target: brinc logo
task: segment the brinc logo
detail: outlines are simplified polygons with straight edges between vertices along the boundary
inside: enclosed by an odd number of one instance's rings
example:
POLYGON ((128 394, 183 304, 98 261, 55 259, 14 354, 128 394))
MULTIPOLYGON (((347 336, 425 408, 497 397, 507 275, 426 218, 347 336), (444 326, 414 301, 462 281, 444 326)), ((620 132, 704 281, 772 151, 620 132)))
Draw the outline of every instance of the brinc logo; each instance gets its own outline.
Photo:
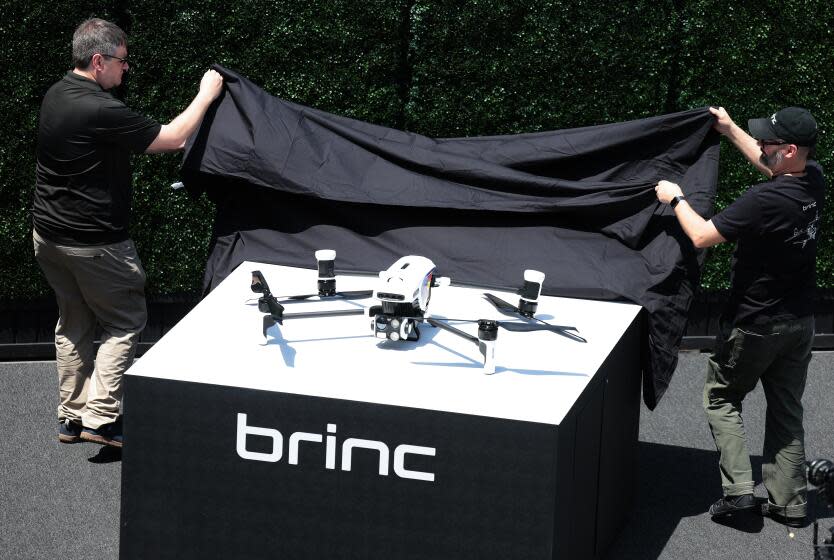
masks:
MULTIPOLYGON (((268 462, 280 462, 284 453, 284 435, 276 429, 248 425, 247 414, 237 413, 237 425, 236 452, 243 459, 268 462), (256 452, 247 450, 247 439, 249 435, 272 438, 272 452, 256 452)), ((325 469, 336 470, 336 424, 327 424, 327 437, 317 433, 295 432, 289 435, 287 462, 291 465, 298 465, 301 442, 320 443, 325 439, 325 469)), ((389 476, 390 451, 388 446, 380 441, 355 438, 348 438, 341 443, 341 471, 351 471, 353 450, 357 448, 376 451, 379 455, 378 472, 380 476, 389 476)), ((429 447, 401 444, 394 449, 393 468, 395 475, 401 478, 433 482, 435 477, 434 473, 407 469, 405 465, 407 455, 435 456, 437 450, 433 447, 429 447)))

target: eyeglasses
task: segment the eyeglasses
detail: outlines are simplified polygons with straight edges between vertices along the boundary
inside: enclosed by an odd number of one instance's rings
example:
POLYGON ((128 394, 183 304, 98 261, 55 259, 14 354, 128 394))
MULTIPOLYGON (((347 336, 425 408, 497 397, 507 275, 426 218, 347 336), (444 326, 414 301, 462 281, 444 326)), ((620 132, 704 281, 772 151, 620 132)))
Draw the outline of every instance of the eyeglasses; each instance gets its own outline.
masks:
POLYGON ((123 58, 113 55, 100 53, 102 56, 118 60, 122 65, 128 65, 129 62, 127 57, 123 58))
POLYGON ((787 144, 787 142, 780 140, 757 140, 758 143, 763 146, 775 146, 787 144))

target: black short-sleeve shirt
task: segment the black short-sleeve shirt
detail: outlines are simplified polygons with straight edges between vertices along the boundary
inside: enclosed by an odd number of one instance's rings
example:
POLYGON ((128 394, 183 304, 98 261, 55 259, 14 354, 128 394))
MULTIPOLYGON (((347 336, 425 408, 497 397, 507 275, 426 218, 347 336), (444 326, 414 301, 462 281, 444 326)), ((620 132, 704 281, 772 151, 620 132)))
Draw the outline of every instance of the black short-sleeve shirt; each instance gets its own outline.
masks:
POLYGON ((823 209, 825 182, 821 167, 815 162, 809 162, 803 176, 780 175, 767 182, 752 187, 723 211, 711 219, 720 234, 729 241, 737 241, 732 266, 731 297, 723 317, 737 325, 752 324, 763 324, 802 317, 812 314, 816 279, 816 261, 818 230, 823 209))
POLYGON ((161 125, 151 119, 135 113, 92 80, 71 72, 49 89, 43 100, 40 113, 33 212, 34 227, 41 236, 57 243, 70 246, 107 244, 127 240, 132 192, 131 153, 143 153, 159 133, 161 125))

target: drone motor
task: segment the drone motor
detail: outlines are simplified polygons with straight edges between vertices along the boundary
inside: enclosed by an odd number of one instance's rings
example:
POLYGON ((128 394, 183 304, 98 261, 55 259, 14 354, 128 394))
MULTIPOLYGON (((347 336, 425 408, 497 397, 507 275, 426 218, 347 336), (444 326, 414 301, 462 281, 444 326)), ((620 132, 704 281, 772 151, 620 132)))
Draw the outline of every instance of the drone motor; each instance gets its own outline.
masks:
POLYGON ((318 296, 334 296, 336 293, 335 262, 336 250, 316 250, 315 257, 317 261, 318 271, 318 296))
POLYGON ((540 296, 545 274, 539 271, 528 269, 524 273, 524 285, 519 291, 520 298, 518 306, 519 311, 524 317, 532 318, 537 310, 538 300, 540 296))
POLYGON ((495 361, 494 356, 498 333, 498 322, 493 320, 478 320, 478 348, 484 358, 483 372, 486 374, 495 374, 495 361))

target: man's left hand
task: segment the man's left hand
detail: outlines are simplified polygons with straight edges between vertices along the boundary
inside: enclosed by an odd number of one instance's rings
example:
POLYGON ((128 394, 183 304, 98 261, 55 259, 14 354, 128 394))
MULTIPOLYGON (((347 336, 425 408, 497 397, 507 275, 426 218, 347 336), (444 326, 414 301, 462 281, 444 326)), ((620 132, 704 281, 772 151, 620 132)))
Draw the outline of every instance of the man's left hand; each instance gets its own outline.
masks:
POLYGON ((679 185, 665 180, 661 180, 656 184, 655 190, 659 201, 667 205, 675 196, 683 196, 683 193, 679 185))

